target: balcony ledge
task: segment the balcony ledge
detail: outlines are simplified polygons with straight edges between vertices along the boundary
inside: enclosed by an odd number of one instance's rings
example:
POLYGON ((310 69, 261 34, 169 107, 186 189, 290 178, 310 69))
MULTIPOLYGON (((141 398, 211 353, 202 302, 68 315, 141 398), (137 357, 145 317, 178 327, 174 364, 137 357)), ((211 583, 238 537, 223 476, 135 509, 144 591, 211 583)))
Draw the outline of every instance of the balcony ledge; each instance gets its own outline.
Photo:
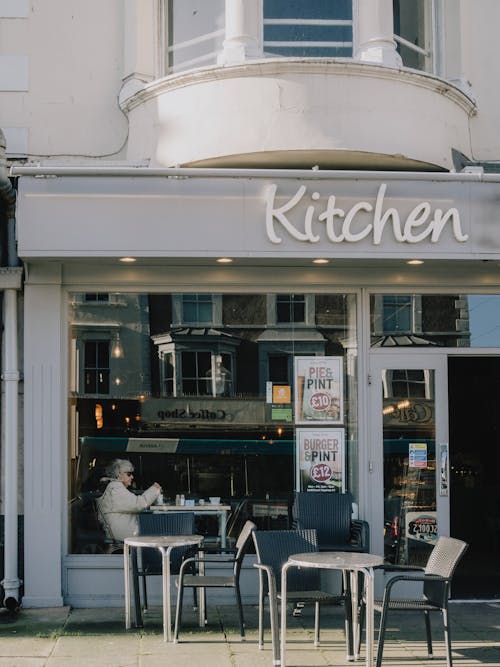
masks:
POLYGON ((130 129, 128 160, 148 160, 151 166, 193 165, 200 164, 223 165, 268 164, 269 155, 274 166, 289 164, 291 155, 307 157, 307 164, 317 153, 320 159, 330 156, 324 166, 339 165, 347 155, 347 163, 363 164, 364 155, 371 166, 384 162, 407 164, 407 168, 452 169, 451 150, 455 149, 466 155, 470 153, 468 123, 476 111, 475 101, 460 88, 435 76, 409 69, 397 69, 349 60, 329 59, 271 59, 248 61, 240 65, 208 67, 172 75, 148 83, 126 82, 120 97, 121 109, 129 115, 130 129))

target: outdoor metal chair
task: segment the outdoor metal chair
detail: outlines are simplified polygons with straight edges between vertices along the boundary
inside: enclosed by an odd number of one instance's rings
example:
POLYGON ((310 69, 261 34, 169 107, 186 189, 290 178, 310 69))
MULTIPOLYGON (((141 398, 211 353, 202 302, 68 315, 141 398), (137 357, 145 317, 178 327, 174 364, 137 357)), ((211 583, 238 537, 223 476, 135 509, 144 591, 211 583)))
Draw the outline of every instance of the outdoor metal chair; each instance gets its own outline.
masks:
POLYGON ((398 612, 424 612, 428 652, 429 658, 433 657, 431 630, 429 612, 440 611, 442 616, 447 657, 447 667, 452 667, 450 624, 448 609, 448 602, 452 577, 459 562, 468 547, 467 543, 451 537, 439 537, 434 548, 431 552, 425 568, 388 566, 388 571, 397 571, 406 570, 413 573, 397 575, 388 581, 385 587, 384 596, 382 601, 375 600, 375 610, 381 614, 376 667, 381 667, 388 613, 391 609, 398 612), (400 582, 411 582, 423 582, 423 594, 420 598, 404 599, 392 598, 393 588, 400 582), (420 573, 414 572, 420 569, 420 573))
MULTIPOLYGON (((312 529, 306 530, 285 530, 253 531, 253 537, 257 558, 256 566, 259 570, 259 588, 258 637, 259 649, 264 647, 264 609, 266 595, 269 600, 269 608, 273 657, 273 664, 279 664, 280 654, 279 641, 278 606, 281 590, 281 570, 291 554, 317 552, 318 548, 316 531, 312 529)), ((288 573, 287 584, 287 600, 296 605, 300 604, 315 603, 315 620, 314 643, 318 647, 320 639, 320 603, 340 604, 345 601, 345 596, 321 590, 321 573, 318 569, 302 570, 291 568, 288 573)), ((351 606, 346 603, 346 630, 348 649, 348 655, 352 655, 351 606)))
POLYGON ((351 493, 344 493, 296 492, 292 508, 292 526, 296 529, 313 529, 317 531, 319 551, 351 551, 369 553, 369 524, 365 521, 352 518, 352 508, 353 498, 351 493))
MULTIPOLYGON (((145 511, 138 514, 139 535, 195 535, 195 516, 193 512, 172 512, 156 513, 152 511, 145 511)), ((143 598, 143 607, 146 612, 148 608, 146 577, 156 575, 162 575, 161 553, 156 549, 144 548, 141 551, 141 558, 137 568, 137 576, 142 578, 143 598)), ((197 547, 188 546, 173 548, 170 555, 170 568, 171 574, 178 574, 183 560, 197 552, 197 547)), ((196 590, 194 592, 193 606, 197 606, 196 590)), ((135 563, 132 568, 135 569, 135 563)))
MULTIPOLYGON (((209 555, 204 555, 188 558, 181 564, 178 580, 178 589, 174 636, 174 642, 178 642, 178 635, 182 620, 183 588, 190 587, 194 589, 221 588, 234 588, 238 609, 241 639, 245 640, 245 626, 240 587, 240 575, 243 559, 247 551, 251 535, 256 526, 253 522, 247 521, 241 530, 234 549, 226 548, 221 548, 221 553, 227 555, 220 557, 214 558, 212 548, 209 555), (232 564, 232 575, 226 575, 204 574, 205 564, 212 563, 220 563, 232 564), (198 566, 198 572, 193 575, 189 569, 194 565, 198 566), (232 558, 226 556, 233 553, 232 558)), ((205 615, 205 625, 207 620, 205 615)))

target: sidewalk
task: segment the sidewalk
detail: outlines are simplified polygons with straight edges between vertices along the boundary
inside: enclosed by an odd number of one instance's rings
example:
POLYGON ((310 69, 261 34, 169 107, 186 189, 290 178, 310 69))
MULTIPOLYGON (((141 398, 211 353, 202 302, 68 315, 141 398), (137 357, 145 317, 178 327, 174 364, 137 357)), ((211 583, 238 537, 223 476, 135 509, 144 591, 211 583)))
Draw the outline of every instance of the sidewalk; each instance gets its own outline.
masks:
MULTIPOLYGON (((21 609, 14 617, 4 610, 0 610, 0 667, 273 667, 269 631, 266 635, 267 643, 262 651, 257 646, 257 607, 246 604, 247 641, 240 642, 235 606, 230 605, 212 606, 209 601, 209 625, 205 630, 197 627, 195 614, 187 606, 178 644, 165 644, 162 638, 161 608, 154 608, 145 615, 144 628, 125 631, 124 626, 124 610, 119 608, 73 609, 67 607, 46 609, 21 609)), ((500 666, 500 602, 452 603, 450 608, 455 667, 470 667, 476 665, 500 666)), ((295 667, 343 667, 354 664, 346 662, 343 628, 343 609, 331 606, 322 613, 321 647, 313 648, 313 618, 311 609, 304 609, 301 617, 293 618, 290 614, 287 648, 287 665, 295 667)), ((433 624, 435 641, 433 661, 427 658, 423 619, 409 614, 393 614, 384 650, 384 667, 445 667, 446 663, 442 633, 437 614, 433 624)), ((365 666, 363 651, 359 665, 365 666)))

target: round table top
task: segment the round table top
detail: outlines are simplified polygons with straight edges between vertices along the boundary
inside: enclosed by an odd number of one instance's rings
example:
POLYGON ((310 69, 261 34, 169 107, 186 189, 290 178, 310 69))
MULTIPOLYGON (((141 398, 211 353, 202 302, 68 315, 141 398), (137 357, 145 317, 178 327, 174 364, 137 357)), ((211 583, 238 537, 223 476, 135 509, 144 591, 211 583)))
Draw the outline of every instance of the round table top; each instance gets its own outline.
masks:
POLYGON ((175 547, 189 545, 200 544, 203 540, 203 536, 199 535, 171 535, 167 536, 159 535, 142 535, 140 536, 133 536, 125 538, 124 543, 129 546, 136 547, 145 547, 162 548, 175 547))
POLYGON ((385 559, 381 556, 367 553, 350 552, 326 551, 324 552, 314 552, 294 554, 288 558, 288 562, 295 565, 313 568, 336 569, 351 569, 355 570, 360 569, 376 567, 382 565, 385 559))

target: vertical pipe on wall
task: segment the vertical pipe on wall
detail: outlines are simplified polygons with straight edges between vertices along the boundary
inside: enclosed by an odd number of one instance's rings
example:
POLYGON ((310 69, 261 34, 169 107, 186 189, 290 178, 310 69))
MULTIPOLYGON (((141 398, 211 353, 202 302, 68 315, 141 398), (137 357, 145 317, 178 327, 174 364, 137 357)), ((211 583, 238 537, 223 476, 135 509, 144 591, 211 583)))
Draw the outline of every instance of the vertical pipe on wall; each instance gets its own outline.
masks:
POLYGON ((17 293, 15 289, 6 289, 3 296, 4 314, 4 322, 3 345, 4 352, 2 377, 4 401, 4 413, 5 419, 3 456, 4 494, 4 525, 5 541, 4 564, 4 579, 2 583, 5 594, 4 605, 12 610, 19 606, 19 593, 20 581, 18 577, 18 387, 19 381, 17 327, 17 293))
MULTIPOLYGON (((3 297, 3 352, 2 369, 4 435, 2 446, 3 471, 4 545, 4 578, 1 583, 4 589, 4 605, 12 610, 19 606, 19 595, 20 581, 18 577, 18 386, 19 382, 17 324, 17 295, 15 289, 5 289, 3 297)), ((0 199, 5 206, 7 225, 7 233, 3 237, 7 246, 5 254, 8 267, 14 267, 18 265, 15 237, 15 206, 16 196, 7 172, 5 135, 0 128, 0 199)))

